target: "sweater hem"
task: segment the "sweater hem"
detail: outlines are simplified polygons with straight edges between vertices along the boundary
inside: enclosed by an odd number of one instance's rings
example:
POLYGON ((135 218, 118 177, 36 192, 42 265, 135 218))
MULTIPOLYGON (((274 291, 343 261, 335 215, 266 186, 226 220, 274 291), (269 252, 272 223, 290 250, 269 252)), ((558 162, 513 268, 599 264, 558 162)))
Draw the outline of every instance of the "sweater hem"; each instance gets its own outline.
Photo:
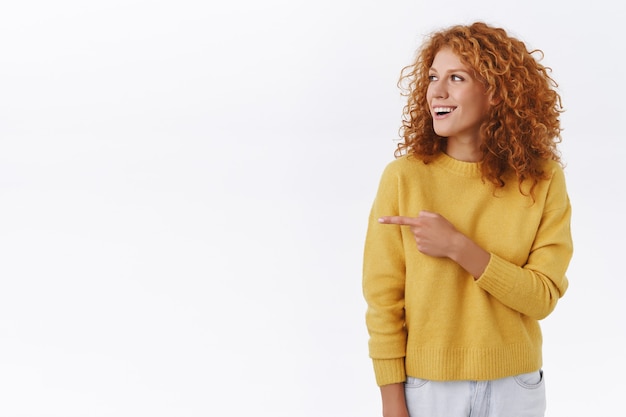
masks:
POLYGON ((407 375, 423 379, 447 381, 452 380, 493 380, 534 371, 541 368, 542 364, 541 347, 515 344, 506 346, 490 348, 418 348, 408 351, 405 361, 407 375))

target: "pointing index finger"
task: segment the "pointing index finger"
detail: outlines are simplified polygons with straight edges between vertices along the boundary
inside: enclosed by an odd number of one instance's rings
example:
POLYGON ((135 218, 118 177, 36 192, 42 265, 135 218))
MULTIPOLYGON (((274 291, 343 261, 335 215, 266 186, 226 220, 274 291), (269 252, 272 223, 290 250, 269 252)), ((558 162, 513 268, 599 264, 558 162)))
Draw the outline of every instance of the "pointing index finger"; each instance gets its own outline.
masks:
POLYGON ((403 225, 412 226, 416 225, 416 218, 403 216, 383 216, 378 219, 378 222, 382 224, 388 224, 403 225))

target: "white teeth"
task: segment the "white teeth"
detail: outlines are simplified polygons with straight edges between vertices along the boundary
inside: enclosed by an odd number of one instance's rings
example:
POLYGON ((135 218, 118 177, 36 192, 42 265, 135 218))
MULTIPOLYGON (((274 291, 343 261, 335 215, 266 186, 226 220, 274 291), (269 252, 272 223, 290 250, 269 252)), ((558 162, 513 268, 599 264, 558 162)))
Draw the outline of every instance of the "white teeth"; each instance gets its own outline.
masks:
POLYGON ((453 111, 455 109, 451 107, 434 107, 433 110, 434 112, 439 114, 442 113, 449 113, 453 111))

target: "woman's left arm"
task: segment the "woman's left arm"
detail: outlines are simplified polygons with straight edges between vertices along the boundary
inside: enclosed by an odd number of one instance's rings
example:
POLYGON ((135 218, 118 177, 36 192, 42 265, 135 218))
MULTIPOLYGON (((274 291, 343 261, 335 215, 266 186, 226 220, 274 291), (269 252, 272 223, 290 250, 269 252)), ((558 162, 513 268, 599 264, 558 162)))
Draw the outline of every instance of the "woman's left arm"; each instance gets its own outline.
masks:
POLYGON ((475 282, 479 287, 488 292, 504 304, 526 315, 539 320, 544 318, 552 312, 556 306, 558 299, 562 297, 568 288, 568 282, 566 272, 573 253, 573 245, 570 228, 571 208, 568 200, 565 206, 544 211, 538 230, 526 263, 519 266, 497 255, 491 253, 489 262, 484 271, 475 282))

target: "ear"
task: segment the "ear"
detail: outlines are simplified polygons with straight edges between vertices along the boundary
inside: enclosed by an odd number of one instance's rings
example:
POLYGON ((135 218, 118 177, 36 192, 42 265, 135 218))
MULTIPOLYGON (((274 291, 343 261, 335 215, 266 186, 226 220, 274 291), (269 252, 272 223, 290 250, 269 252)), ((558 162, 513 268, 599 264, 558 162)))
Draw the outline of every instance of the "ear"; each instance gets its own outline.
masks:
POLYGON ((499 97, 494 97, 494 95, 492 92, 489 96, 489 103, 492 107, 493 106, 500 104, 502 101, 503 100, 499 97))

